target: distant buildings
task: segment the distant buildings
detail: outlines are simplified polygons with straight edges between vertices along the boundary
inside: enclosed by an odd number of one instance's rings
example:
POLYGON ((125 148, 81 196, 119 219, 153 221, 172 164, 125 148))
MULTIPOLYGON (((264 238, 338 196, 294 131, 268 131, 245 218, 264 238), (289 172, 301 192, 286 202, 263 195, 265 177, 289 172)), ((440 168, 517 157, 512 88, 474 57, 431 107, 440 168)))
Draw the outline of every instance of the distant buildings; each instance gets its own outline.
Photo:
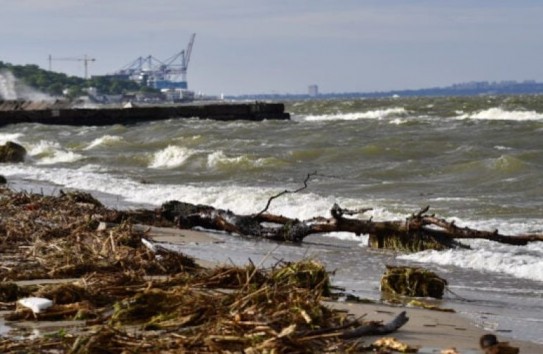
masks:
POLYGON ((317 97, 319 95, 318 86, 319 85, 313 84, 308 86, 308 93, 309 97, 317 97))

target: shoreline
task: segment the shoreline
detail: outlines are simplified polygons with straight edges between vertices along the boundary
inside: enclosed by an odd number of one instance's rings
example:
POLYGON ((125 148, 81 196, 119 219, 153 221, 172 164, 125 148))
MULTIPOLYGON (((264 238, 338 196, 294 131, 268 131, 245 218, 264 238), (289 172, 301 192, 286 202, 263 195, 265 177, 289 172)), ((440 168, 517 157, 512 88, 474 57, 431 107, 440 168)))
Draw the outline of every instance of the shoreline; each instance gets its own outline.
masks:
MULTIPOLYGON (((439 353, 443 350, 454 348, 461 354, 470 354, 481 353, 478 345, 480 336, 491 333, 476 326, 467 319, 459 314, 405 306, 397 306, 381 303, 360 303, 326 299, 322 302, 327 308, 348 313, 357 318, 363 317, 363 320, 388 322, 402 311, 406 311, 409 321, 402 327, 386 337, 392 337, 405 344, 418 349, 418 354, 439 353)), ((177 245, 181 245, 193 243, 210 245, 216 243, 223 243, 214 234, 206 231, 184 230, 172 228, 152 227, 141 225, 137 228, 148 229, 150 239, 158 244, 164 243, 177 245)), ((54 333, 60 330, 70 329, 77 331, 87 326, 84 321, 40 321, 4 322, 5 311, 1 311, 0 316, 0 338, 7 338, 11 336, 7 330, 18 332, 22 330, 42 335, 54 333)), ((520 353, 536 353, 543 352, 543 345, 534 342, 520 341, 507 337, 505 333, 494 333, 501 342, 505 341, 520 349, 520 353)), ((15 282, 19 285, 73 283, 82 279, 51 279, 15 282)), ((359 338, 362 342, 370 344, 384 336, 381 335, 367 335, 359 338)), ((220 267, 221 264, 195 259, 201 267, 212 268, 220 267)))
MULTIPOLYGON (((543 353, 543 344, 533 342, 516 340, 508 337, 506 333, 486 331, 478 327, 460 314, 412 307, 387 305, 383 303, 362 303, 327 300, 323 303, 331 308, 349 312, 357 318, 364 316, 364 320, 371 320, 387 322, 400 312, 406 310, 409 320, 403 327, 390 335, 405 343, 415 347, 419 346, 423 350, 418 353, 440 353, 437 349, 441 350, 454 347, 462 354, 481 353, 479 346, 479 338, 484 334, 494 333, 499 340, 508 342, 513 346, 520 348, 520 353, 543 353)), ((160 235, 154 239, 158 242, 164 242, 178 245, 188 243, 211 244, 219 241, 212 233, 204 231, 169 229, 170 235, 160 235), (176 234, 183 235, 181 239, 177 239, 176 234)), ((382 337, 373 335, 360 338, 365 342, 370 343, 382 337)), ((209 266, 220 266, 211 262, 202 260, 202 264, 209 266)))
MULTIPOLYGON (((439 353, 439 350, 454 347, 458 349, 460 353, 476 353, 480 352, 477 347, 479 338, 482 334, 490 333, 479 328, 465 318, 455 313, 446 313, 415 308, 392 306, 380 303, 370 304, 336 301, 324 301, 325 306, 340 311, 345 311, 357 318, 364 315, 366 320, 375 320, 387 322, 395 315, 404 310, 410 319, 406 325, 390 335, 412 346, 419 346, 423 349, 418 353, 439 353)), ((199 244, 204 245, 211 245, 222 242, 212 233, 204 231, 185 230, 169 227, 158 227, 142 225, 133 225, 132 230, 146 233, 155 244, 165 243, 177 245, 199 244)), ((50 323, 27 321, 19 323, 16 327, 21 327, 27 331, 38 329, 38 333, 44 334, 61 330, 66 327, 80 328, 87 326, 82 322, 75 322, 65 321, 50 323)), ((497 333, 499 341, 507 341, 521 349, 521 353, 532 353, 543 352, 543 344, 513 340, 505 337, 502 333, 497 333)), ((215 268, 223 265, 216 262, 204 261, 196 259, 196 263, 205 268, 215 268)), ((368 344, 383 336, 367 336, 359 339, 368 344)), ((3 337, 10 337, 4 333, 3 337)), ((11 326, 12 322, 6 325, 11 326)))

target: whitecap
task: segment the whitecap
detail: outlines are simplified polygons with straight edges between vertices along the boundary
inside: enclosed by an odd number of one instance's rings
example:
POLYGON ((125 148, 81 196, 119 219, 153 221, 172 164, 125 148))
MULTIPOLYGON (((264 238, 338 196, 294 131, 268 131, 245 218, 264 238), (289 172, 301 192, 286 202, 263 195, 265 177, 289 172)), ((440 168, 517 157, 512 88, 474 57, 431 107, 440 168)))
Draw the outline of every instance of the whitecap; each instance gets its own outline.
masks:
POLYGON ((219 150, 211 153, 207 157, 207 166, 210 168, 215 168, 223 166, 229 166, 244 165, 249 168, 254 167, 256 168, 264 166, 268 163, 272 163, 273 159, 265 158, 254 158, 247 155, 243 155, 231 157, 227 156, 224 152, 219 150))
POLYGON ((0 145, 4 145, 5 144, 9 141, 19 143, 20 145, 20 138, 24 135, 21 133, 0 133, 0 145))
POLYGON ((301 119, 307 121, 321 121, 344 120, 349 120, 372 119, 383 119, 392 117, 396 117, 397 115, 401 115, 406 113, 405 108, 401 107, 394 107, 396 108, 381 109, 368 111, 364 112, 342 113, 319 115, 312 115, 302 116, 301 119))
POLYGON ((468 113, 457 116, 457 119, 464 119, 487 120, 501 120, 522 121, 543 120, 543 114, 538 113, 535 111, 508 111, 498 107, 488 109, 473 113, 468 113))
POLYGON ((41 140, 37 143, 29 146, 28 151, 28 155, 32 157, 36 162, 36 164, 43 165, 48 165, 58 163, 65 163, 74 162, 83 159, 83 155, 67 150, 63 149, 58 142, 45 140, 41 140))
POLYGON ((497 272, 507 274, 519 278, 528 279, 538 281, 543 281, 543 248, 535 246, 524 249, 528 246, 490 245, 488 241, 477 249, 465 250, 451 250, 441 251, 429 250, 412 254, 404 255, 398 257, 399 259, 425 263, 454 266, 462 268, 472 269, 484 272, 497 272))
POLYGON ((123 141, 123 138, 119 136, 105 135, 104 136, 97 138, 90 143, 85 149, 85 150, 89 150, 102 145, 112 145, 118 142, 123 141))
POLYGON ((149 163, 149 168, 154 168, 158 169, 163 168, 175 168, 180 166, 184 164, 188 158, 194 154, 194 151, 190 150, 186 148, 177 146, 169 145, 168 147, 155 153, 150 164, 149 163))

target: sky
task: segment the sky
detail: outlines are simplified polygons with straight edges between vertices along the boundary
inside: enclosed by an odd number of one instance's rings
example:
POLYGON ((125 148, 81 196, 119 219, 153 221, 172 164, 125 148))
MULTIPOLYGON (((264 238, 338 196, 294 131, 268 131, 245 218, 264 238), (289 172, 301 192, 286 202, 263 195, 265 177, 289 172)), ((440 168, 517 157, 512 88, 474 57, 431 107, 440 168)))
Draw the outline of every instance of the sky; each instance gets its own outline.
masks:
MULTIPOLYGON (((290 94, 307 93, 308 85, 317 84, 321 93, 344 92, 368 92, 435 87, 470 81, 534 80, 543 82, 543 1, 538 0, 285 0, 7 0, 0 0, 0 61, 16 64, 35 64, 45 69, 49 67, 48 56, 81 58, 86 55, 97 60, 88 64, 90 75, 112 74, 141 56, 152 55, 159 59, 166 59, 186 48, 192 33, 197 33, 187 74, 189 89, 206 94, 222 94, 232 95, 267 93, 290 94)), ((52 70, 84 77, 84 66, 82 61, 53 61, 52 70)))

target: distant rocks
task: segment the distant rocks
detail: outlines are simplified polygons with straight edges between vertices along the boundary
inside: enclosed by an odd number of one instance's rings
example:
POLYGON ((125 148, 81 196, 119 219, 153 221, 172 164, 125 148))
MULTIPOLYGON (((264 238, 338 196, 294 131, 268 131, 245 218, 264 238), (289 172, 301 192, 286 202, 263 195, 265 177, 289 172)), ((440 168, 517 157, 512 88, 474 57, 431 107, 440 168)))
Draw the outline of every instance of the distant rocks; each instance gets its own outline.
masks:
POLYGON ((8 141, 5 145, 0 145, 0 163, 11 163, 24 162, 27 153, 26 149, 22 146, 16 143, 8 141))

